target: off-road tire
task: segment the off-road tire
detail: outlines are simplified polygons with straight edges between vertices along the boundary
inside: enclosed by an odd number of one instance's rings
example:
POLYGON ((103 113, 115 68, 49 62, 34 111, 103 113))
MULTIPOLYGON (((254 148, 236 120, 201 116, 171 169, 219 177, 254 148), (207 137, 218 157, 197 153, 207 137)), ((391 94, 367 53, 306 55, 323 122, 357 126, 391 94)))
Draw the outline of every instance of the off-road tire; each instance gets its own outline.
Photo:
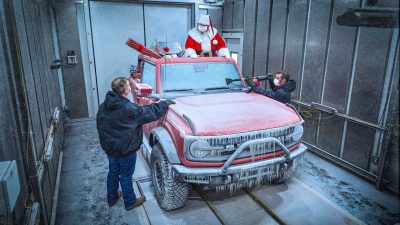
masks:
POLYGON ((151 155, 151 173, 152 177, 155 196, 160 206, 165 210, 171 210, 180 208, 184 206, 187 200, 189 191, 189 187, 188 183, 180 182, 176 176, 174 179, 170 163, 164 153, 161 146, 157 142, 153 147, 151 155))

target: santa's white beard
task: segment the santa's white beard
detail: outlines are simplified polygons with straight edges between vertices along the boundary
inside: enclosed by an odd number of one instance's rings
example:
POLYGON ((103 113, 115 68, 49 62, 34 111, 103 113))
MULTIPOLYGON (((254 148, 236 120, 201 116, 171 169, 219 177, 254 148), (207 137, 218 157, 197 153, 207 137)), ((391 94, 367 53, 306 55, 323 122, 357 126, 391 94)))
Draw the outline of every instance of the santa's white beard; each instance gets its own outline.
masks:
POLYGON ((211 52, 211 45, 210 40, 205 41, 201 42, 201 47, 203 52, 211 52))

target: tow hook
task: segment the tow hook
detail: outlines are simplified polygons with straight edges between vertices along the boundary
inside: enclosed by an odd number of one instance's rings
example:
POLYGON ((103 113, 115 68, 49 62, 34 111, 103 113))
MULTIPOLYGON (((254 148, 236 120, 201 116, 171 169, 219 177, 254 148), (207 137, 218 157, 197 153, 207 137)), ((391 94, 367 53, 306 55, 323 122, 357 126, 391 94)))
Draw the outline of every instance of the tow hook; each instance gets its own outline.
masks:
POLYGON ((287 163, 283 163, 281 169, 281 171, 279 172, 286 171, 288 168, 288 164, 287 163))

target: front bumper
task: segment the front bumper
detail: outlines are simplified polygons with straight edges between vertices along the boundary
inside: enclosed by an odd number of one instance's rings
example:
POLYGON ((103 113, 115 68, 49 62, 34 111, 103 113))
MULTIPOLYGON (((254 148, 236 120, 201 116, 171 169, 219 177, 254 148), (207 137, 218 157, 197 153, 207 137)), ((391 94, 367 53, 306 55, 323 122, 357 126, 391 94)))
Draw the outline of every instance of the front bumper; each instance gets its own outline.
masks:
MULTIPOLYGON (((261 176, 276 173, 282 168, 279 166, 286 163, 293 164, 293 160, 303 155, 307 151, 307 147, 303 144, 290 152, 286 148, 282 148, 285 152, 285 154, 277 157, 246 163, 243 164, 231 165, 232 161, 236 158, 235 154, 229 159, 227 161, 224 166, 220 167, 202 168, 197 168, 187 167, 183 165, 172 165, 175 176, 186 182, 192 183, 217 185, 230 183, 261 176)), ((236 155, 240 154, 240 151, 236 154, 236 155)))

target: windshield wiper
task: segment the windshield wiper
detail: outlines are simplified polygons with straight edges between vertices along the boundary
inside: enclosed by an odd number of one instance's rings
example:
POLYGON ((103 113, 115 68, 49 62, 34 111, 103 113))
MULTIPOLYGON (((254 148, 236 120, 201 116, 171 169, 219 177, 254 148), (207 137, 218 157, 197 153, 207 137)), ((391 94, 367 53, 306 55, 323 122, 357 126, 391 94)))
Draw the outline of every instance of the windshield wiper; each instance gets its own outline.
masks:
POLYGON ((205 88, 206 91, 210 90, 214 90, 227 89, 232 89, 230 87, 222 86, 224 87, 219 87, 205 88))
MULTIPOLYGON (((225 86, 223 87, 218 87, 206 88, 205 91, 214 90, 226 90, 241 91, 248 93, 249 91, 248 89, 250 88, 238 87, 233 87, 225 86)), ((251 89, 250 90, 251 92, 251 89)))
POLYGON ((194 92, 193 89, 170 89, 168 90, 164 90, 164 92, 178 92, 185 91, 194 92))

